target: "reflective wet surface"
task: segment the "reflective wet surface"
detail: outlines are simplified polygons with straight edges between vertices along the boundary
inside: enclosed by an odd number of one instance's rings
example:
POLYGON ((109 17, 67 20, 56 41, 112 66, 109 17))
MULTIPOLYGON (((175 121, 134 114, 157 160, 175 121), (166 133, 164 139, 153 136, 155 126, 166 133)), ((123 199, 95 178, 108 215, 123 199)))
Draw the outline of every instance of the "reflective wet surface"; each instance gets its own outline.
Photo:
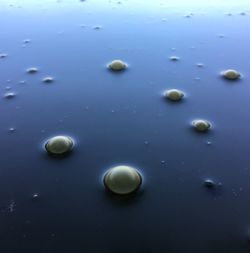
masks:
POLYGON ((249 159, 250 141, 249 128, 250 56, 250 4, 246 1, 226 1, 206 3, 175 1, 89 1, 37 1, 16 1, 0 1, 0 26, 1 30, 0 55, 0 86, 1 90, 0 109, 1 120, 0 133, 1 140, 0 193, 0 251, 6 253, 27 252, 48 253, 81 252, 106 253, 152 253, 178 252, 229 253, 243 253, 249 251, 250 201, 250 163, 249 159), (103 182, 103 174, 110 168, 122 164, 134 167, 142 173, 143 183, 139 191, 130 196, 117 196, 106 191, 103 182), (45 141, 55 135, 71 136, 75 142, 74 148, 69 155, 62 157, 49 157, 44 148, 45 141), (213 127, 207 133, 196 133, 190 123, 192 119, 209 119, 213 127), (166 100, 162 94, 168 89, 179 89, 185 93, 185 99, 177 103, 166 100), (106 65, 114 59, 121 59, 130 66, 123 72, 110 72, 106 65), (235 81, 225 80, 220 73, 227 69, 235 69, 241 73, 241 78, 235 81), (43 80, 51 76, 55 81, 47 85, 43 80), (171 56, 178 56, 178 61, 169 60, 171 56), (36 68, 35 73, 27 72, 29 68, 36 68), (5 94, 15 94, 6 100, 5 94))

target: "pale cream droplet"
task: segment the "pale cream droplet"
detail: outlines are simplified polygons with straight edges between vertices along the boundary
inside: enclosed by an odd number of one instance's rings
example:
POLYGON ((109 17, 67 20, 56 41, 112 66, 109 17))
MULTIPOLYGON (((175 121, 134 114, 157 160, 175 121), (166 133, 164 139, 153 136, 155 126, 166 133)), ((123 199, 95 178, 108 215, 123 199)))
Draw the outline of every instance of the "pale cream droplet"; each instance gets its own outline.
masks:
POLYGON ((176 89, 172 89, 165 91, 164 96, 170 100, 173 101, 179 101, 184 97, 184 93, 180 90, 176 89))
POLYGON ((117 59, 115 60, 114 60, 110 63, 108 65, 109 68, 114 71, 119 71, 123 70, 127 68, 127 64, 121 60, 117 59))
POLYGON ((45 147, 46 151, 49 153, 57 155, 64 154, 72 150, 73 146, 74 146, 74 142, 71 137, 67 136, 57 136, 53 137, 46 142, 45 147))
POLYGON ((134 192, 139 189, 140 186, 142 182, 142 178, 140 174, 137 170, 132 167, 123 165, 119 166, 114 167, 107 171, 104 177, 104 184, 111 192, 124 195, 125 194, 129 194, 134 192))
POLYGON ((237 71, 233 69, 229 69, 227 70, 221 72, 221 73, 223 77, 229 80, 236 80, 240 78, 241 76, 241 74, 237 71))
POLYGON ((200 132, 205 132, 209 130, 211 126, 211 123, 206 120, 200 119, 198 119, 193 121, 192 120, 192 124, 195 129, 200 132))

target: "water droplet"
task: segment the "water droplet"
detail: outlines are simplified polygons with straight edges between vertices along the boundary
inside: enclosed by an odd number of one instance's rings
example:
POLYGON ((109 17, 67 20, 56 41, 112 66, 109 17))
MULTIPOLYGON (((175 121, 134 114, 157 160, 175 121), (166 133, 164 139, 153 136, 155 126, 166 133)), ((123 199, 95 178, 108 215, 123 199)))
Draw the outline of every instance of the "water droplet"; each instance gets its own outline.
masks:
POLYGON ((184 94, 181 90, 175 89, 171 89, 166 91, 165 90, 164 96, 170 100, 173 101, 179 101, 183 99, 184 95, 184 94))
POLYGON ((114 71, 119 71, 123 70, 127 68, 127 64, 121 60, 117 59, 115 60, 114 60, 110 63, 108 64, 108 68, 109 68, 114 71))
POLYGON ((42 81, 46 83, 52 83, 54 80, 54 78, 49 76, 44 78, 43 79, 42 81))
POLYGON ((195 129, 196 130, 200 132, 205 132, 209 130, 211 126, 211 123, 206 120, 201 119, 197 119, 197 120, 192 121, 192 124, 195 129))
POLYGON ((97 26, 93 26, 94 31, 95 30, 99 30, 102 29, 102 26, 98 25, 97 26))
POLYGON ((221 72, 221 74, 225 79, 232 80, 236 80, 240 78, 241 76, 241 74, 237 71, 233 69, 227 69, 229 70, 225 70, 221 72))
POLYGON ((37 200, 39 198, 39 194, 38 193, 34 193, 32 196, 33 201, 34 200, 37 200))
POLYGON ((218 37, 220 38, 224 38, 226 36, 223 34, 219 34, 218 37))
POLYGON ((18 82, 21 84, 25 84, 27 82, 24 80, 18 82))
POLYGON ((10 129, 9 127, 9 132, 11 132, 11 133, 15 132, 15 128, 11 127, 10 129))
POLYGON ((72 150, 73 146, 74 146, 74 142, 71 137, 67 136, 56 136, 54 137, 53 137, 46 142, 45 147, 46 151, 51 154, 58 155, 64 154, 67 153, 72 150))
POLYGON ((27 73, 33 74, 37 72, 39 70, 35 67, 30 67, 32 68, 28 68, 27 71, 26 69, 27 73))
POLYGON ((123 165, 119 166, 117 166, 112 168, 105 173, 104 180, 104 184, 108 190, 109 189, 112 192, 118 194, 128 194, 134 192, 139 189, 140 186, 142 182, 142 178, 140 174, 137 170, 132 167, 123 165))
POLYGON ((6 86, 5 89, 6 90, 10 90, 12 88, 10 86, 6 86))
POLYGON ((31 42, 31 40, 29 39, 25 39, 24 38, 23 43, 27 44, 31 42))
POLYGON ((179 61, 180 58, 177 56, 171 56, 168 58, 172 61, 179 61))
POLYGON ((7 92, 9 93, 5 93, 4 97, 8 99, 11 99, 15 97, 17 95, 13 92, 7 92))
POLYGON ((246 12, 242 12, 241 11, 240 15, 244 16, 248 14, 246 12))
POLYGON ((204 64, 202 63, 197 63, 196 66, 199 67, 204 67, 204 64))
POLYGON ((4 53, 2 53, 1 55, 0 53, 0 58, 6 58, 8 55, 4 53))
POLYGON ((213 180, 209 179, 205 179, 204 182, 204 186, 208 188, 215 188, 216 184, 213 180))

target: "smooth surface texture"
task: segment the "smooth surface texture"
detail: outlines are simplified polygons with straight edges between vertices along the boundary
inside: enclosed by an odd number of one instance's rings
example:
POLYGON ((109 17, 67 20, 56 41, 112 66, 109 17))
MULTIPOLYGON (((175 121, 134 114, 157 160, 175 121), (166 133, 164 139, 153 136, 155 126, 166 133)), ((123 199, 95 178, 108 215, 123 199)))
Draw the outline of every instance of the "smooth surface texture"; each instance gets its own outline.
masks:
POLYGON ((0 58, 0 85, 1 89, 0 110, 1 163, 0 170, 0 253, 185 253, 248 253, 248 230, 250 226, 250 165, 249 161, 250 139, 249 135, 250 53, 250 1, 199 1, 138 1, 125 1, 87 0, 83 2, 76 0, 53 1, 17 0, 8 1, 2 0, 0 4, 0 54, 7 54, 6 58, 0 58), (107 194, 103 186, 103 175, 110 167, 125 164, 143 169, 144 184, 133 198, 107 194), (55 135, 71 135, 78 145, 68 157, 53 159, 44 150, 44 144, 47 138, 55 135), (168 103, 162 95, 163 91, 175 87, 182 90, 188 95, 181 103, 168 103), (191 126, 191 120, 201 118, 210 120, 214 127, 205 134, 196 133, 191 126), (105 65, 113 59, 121 59, 129 63, 129 68, 119 73, 109 71, 105 65), (244 77, 234 82, 226 80, 218 73, 229 68, 237 69, 244 77), (211 191, 202 184, 206 178, 222 183, 222 187, 211 191), (51 75, 56 81, 49 86, 40 80, 51 75), (16 92, 16 96, 10 100, 4 97, 5 92, 16 92), (25 72, 28 67, 38 67, 38 72, 31 74, 25 72), (173 62, 168 58, 174 54, 181 60, 173 62), (195 65, 200 62, 205 65, 201 68, 195 65), (33 194, 38 194, 38 198, 33 199, 33 194), (101 29, 93 28, 101 25, 101 29))
POLYGON ((107 188, 114 193, 123 195, 124 194, 129 194, 134 192, 140 187, 142 180, 141 176, 137 170, 129 166, 120 165, 110 169, 105 175, 104 179, 104 183, 107 188))

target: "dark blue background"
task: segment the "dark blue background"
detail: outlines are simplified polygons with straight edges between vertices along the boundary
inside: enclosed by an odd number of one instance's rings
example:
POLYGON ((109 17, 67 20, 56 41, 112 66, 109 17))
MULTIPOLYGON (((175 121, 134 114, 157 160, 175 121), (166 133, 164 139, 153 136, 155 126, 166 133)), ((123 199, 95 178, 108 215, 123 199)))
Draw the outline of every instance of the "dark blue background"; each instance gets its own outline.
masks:
POLYGON ((168 252, 239 253, 248 252, 247 238, 250 221, 250 164, 249 160, 250 140, 249 130, 250 86, 250 15, 240 15, 241 11, 249 14, 248 3, 229 5, 225 2, 214 6, 182 5, 183 1, 176 2, 144 1, 90 1, 23 1, 9 2, 1 0, 0 5, 0 53, 9 54, 0 60, 0 83, 1 87, 0 114, 0 155, 0 251, 4 253, 28 252, 45 253, 83 252, 102 253, 164 253, 168 252), (134 166, 142 172, 144 179, 143 187, 136 196, 122 198, 107 194, 102 183, 103 174, 108 168, 121 164, 134 166), (64 159, 49 158, 43 148, 44 140, 59 134, 68 134, 77 141, 73 153, 64 159), (182 89, 186 94, 186 99, 180 103, 170 103, 162 98, 162 91, 170 88, 182 89), (206 118, 214 125, 209 133, 202 135, 191 130, 190 123, 195 118, 206 118), (128 70, 118 74, 107 71, 106 64, 116 58, 126 61, 129 65, 128 70), (224 81, 219 74, 221 70, 235 68, 243 74, 243 78, 235 82, 224 81), (207 190, 203 185, 204 178, 210 178, 223 185, 216 190, 207 190), (48 75, 55 77, 55 82, 45 85, 41 80, 48 75), (25 73, 28 67, 39 67, 39 72, 33 75, 25 73), (12 99, 3 98, 6 91, 16 92, 17 96, 12 99), (180 57, 180 61, 172 62, 168 59, 173 55, 180 57), (200 62, 205 64, 202 68, 195 66, 200 62), (31 198, 34 193, 40 196, 36 199, 31 198), (26 39, 31 39, 30 43, 22 43, 26 39), (15 128, 15 132, 8 132, 11 127, 15 128), (93 29, 99 25, 102 29, 93 29), (191 13, 190 18, 184 16, 191 13))

